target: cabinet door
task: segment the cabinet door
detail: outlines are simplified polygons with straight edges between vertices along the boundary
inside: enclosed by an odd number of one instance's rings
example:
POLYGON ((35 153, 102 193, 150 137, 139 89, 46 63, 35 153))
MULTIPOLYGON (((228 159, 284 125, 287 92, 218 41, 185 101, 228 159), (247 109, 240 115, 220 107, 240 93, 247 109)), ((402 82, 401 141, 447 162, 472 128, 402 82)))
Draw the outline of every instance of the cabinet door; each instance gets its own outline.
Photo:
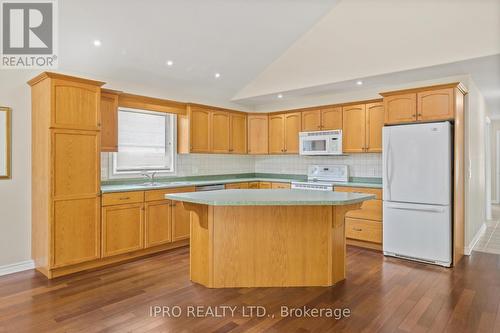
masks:
POLYGON ((271 182, 271 188, 274 189, 290 189, 291 187, 290 183, 273 182, 272 184, 271 182))
POLYGON ((168 243, 172 241, 171 226, 171 218, 172 202, 168 200, 149 202, 145 204, 145 246, 146 248, 163 244, 168 243))
POLYGON ((100 116, 99 112, 100 96, 100 87, 83 83, 54 79, 53 82, 53 94, 52 101, 54 102, 52 116, 52 128, 90 130, 99 130, 100 126, 100 116))
POLYGON ((379 103, 371 103, 366 105, 366 122, 367 120, 366 128, 367 132, 366 137, 367 142, 366 146, 367 152, 382 152, 382 130, 384 123, 384 110, 383 103, 379 103))
POLYGON ((228 112, 220 111, 214 111, 212 114, 212 152, 217 153, 228 153, 230 150, 230 116, 228 112))
POLYGON ((342 129, 342 107, 333 107, 331 108, 321 109, 321 129, 324 130, 331 130, 342 129))
POLYGON ((57 199, 79 196, 96 196, 100 191, 100 161, 99 132, 87 131, 63 130, 57 129, 52 131, 51 139, 52 143, 51 153, 52 157, 52 190, 53 196, 57 199))
POLYGON ((196 153, 206 153, 211 152, 211 114, 210 110, 202 108, 196 107, 191 107, 190 116, 190 151, 196 153))
POLYGON ((454 119, 454 88, 447 88, 445 89, 441 89, 419 92, 417 95, 417 119, 422 121, 445 120, 454 119))
POLYGON ((118 152, 118 95, 114 94, 106 93, 101 93, 101 100, 100 104, 101 112, 101 152, 118 152))
POLYGON ((129 204, 127 205, 108 206, 102 208, 102 253, 103 257, 107 257, 124 253, 130 252, 144 248, 144 223, 143 219, 144 211, 144 204, 129 204))
POLYGON ((359 105, 355 105, 343 107, 343 152, 365 152, 366 132, 365 104, 361 104, 359 105))
POLYGON ((273 115, 269 116, 269 154, 279 154, 284 153, 284 117, 283 113, 278 115, 273 115))
POLYGON ((248 115, 248 154, 268 154, 268 115, 248 115))
POLYGON ((299 135, 301 128, 301 112, 296 112, 294 113, 289 113, 285 114, 284 118, 285 130, 284 128, 285 136, 285 142, 284 147, 285 153, 290 154, 299 154, 299 135))
POLYGON ((172 240, 177 241, 190 238, 190 212, 184 209, 181 203, 173 200, 172 205, 172 240))
POLYGON ((302 131, 316 131, 321 130, 321 112, 318 108, 318 110, 314 110, 304 111, 301 112, 302 118, 302 131))
POLYGON ((396 95, 384 97, 385 121, 386 124, 393 124, 411 122, 416 121, 417 119, 416 107, 417 101, 416 93, 411 93, 407 94, 396 95))
POLYGON ((246 154, 247 150, 247 119, 246 115, 242 114, 231 114, 230 121, 231 119, 231 130, 230 128, 231 136, 231 141, 230 152, 237 154, 246 154))
POLYGON ((95 197, 67 200, 58 200, 53 202, 53 248, 52 267, 60 267, 75 264, 100 258, 100 198, 96 196, 95 197))

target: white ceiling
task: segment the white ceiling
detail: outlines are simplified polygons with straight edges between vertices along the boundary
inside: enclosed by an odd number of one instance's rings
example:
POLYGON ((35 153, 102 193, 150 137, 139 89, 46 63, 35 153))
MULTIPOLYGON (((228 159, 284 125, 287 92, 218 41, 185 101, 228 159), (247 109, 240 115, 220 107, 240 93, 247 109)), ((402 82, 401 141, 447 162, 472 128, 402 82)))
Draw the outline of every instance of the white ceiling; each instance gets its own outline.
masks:
POLYGON ((320 19, 333 8, 338 0, 161 0, 137 1, 127 0, 65 0, 59 2, 59 54, 59 70, 85 74, 111 83, 110 88, 124 89, 124 83, 128 83, 127 87, 143 87, 144 93, 155 94, 159 97, 218 104, 228 104, 233 96, 320 19), (97 48, 92 45, 95 39, 102 40, 102 46, 97 48), (175 64, 170 68, 164 64, 171 59, 175 64), (221 74, 220 80, 213 79, 216 72, 221 74))
POLYGON ((278 0, 105 0, 59 0, 59 71, 82 75, 108 82, 107 87, 151 96, 204 103, 250 110, 263 110, 269 104, 276 103, 276 93, 283 93, 286 100, 343 92, 359 89, 353 82, 363 78, 363 89, 381 90, 385 87, 446 76, 471 75, 486 98, 489 108, 500 113, 500 0, 278 0), (103 44, 95 48, 93 42, 98 38, 103 44), (166 66, 166 60, 173 60, 174 66, 166 66), (218 80, 213 77, 218 72, 222 75, 218 80))

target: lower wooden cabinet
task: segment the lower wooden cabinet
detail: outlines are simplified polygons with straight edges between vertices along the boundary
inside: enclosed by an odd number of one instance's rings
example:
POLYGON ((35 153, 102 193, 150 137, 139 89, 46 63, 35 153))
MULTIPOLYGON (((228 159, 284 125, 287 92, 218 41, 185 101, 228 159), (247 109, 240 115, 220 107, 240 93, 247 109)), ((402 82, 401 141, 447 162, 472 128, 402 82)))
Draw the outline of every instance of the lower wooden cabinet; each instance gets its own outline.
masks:
POLYGON ((163 200, 161 201, 146 202, 145 207, 145 247, 147 248, 171 242, 172 240, 172 201, 168 200, 163 200))
POLYGON ((291 184, 289 183, 278 182, 274 182, 272 183, 271 184, 271 188, 274 189, 289 189, 291 188, 291 184))
POLYGON ((235 183, 225 184, 225 189, 248 189, 249 187, 249 183, 247 182, 244 182, 240 183, 235 183))
POLYGON ((190 238, 190 212, 184 209, 181 202, 172 201, 172 241, 178 241, 190 238))
POLYGON ((102 212, 102 256, 105 257, 126 253, 144 248, 144 203, 137 203, 135 204, 130 204, 110 206, 103 207, 102 212))
POLYGON ((271 189, 272 187, 272 183, 270 182, 259 182, 259 189, 271 189))

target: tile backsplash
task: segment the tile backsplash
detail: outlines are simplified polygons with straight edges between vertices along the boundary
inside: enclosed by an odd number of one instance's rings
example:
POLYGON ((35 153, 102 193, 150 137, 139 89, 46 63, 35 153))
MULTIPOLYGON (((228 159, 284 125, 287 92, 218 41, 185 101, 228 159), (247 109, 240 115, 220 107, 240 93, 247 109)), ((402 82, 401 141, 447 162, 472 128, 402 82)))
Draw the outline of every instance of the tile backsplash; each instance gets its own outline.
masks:
MULTIPOLYGON (((274 173, 297 174, 307 174, 307 165, 316 164, 344 164, 349 165, 350 173, 350 177, 382 177, 382 155, 377 153, 367 153, 363 154, 356 154, 341 156, 320 156, 316 157, 312 156, 286 155, 259 155, 255 156, 249 155, 205 154, 177 154, 177 173, 173 176, 182 177, 187 176, 210 175, 232 174, 245 173, 274 173)), ((101 178, 104 180, 108 179, 108 168, 110 153, 101 153, 101 178)))
POLYGON ((333 164, 342 164, 349 165, 350 177, 373 177, 382 178, 382 155, 378 153, 367 153, 363 154, 356 154, 341 156, 317 156, 281 155, 255 156, 255 173, 276 173, 299 174, 306 174, 308 166, 312 164, 326 165, 333 164))

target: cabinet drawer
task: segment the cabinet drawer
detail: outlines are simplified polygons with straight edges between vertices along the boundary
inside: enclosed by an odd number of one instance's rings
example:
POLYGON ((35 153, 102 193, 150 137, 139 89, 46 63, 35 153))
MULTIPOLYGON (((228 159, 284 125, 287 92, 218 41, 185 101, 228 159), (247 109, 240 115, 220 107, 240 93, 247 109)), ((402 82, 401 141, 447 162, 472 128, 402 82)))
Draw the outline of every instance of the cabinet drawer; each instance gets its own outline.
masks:
POLYGON ((377 200, 382 200, 382 189, 374 188, 364 188, 354 187, 334 186, 334 191, 348 192, 357 193, 364 193, 375 194, 377 200))
POLYGON ((290 183, 280 183, 278 182, 274 183, 274 181, 271 185, 271 188, 274 189, 290 189, 291 187, 290 183))
POLYGON ((144 191, 135 191, 133 192, 123 192, 103 194, 102 199, 102 206, 106 206, 122 204, 138 203, 142 203, 144 200, 144 191))
POLYGON ((251 189, 259 189, 259 182, 249 182, 248 184, 248 188, 251 189))
POLYGON ((249 187, 248 183, 246 182, 242 182, 244 183, 233 183, 225 184, 225 189, 248 189, 249 187))
POLYGON ((271 186, 271 182, 259 182, 259 188, 262 189, 271 189, 272 185, 271 186))
POLYGON ((364 220, 345 217, 346 233, 346 237, 348 238, 382 244, 382 223, 368 220, 364 220))
POLYGON ((154 190, 150 190, 145 192, 144 197, 145 195, 145 200, 146 202, 155 201, 166 200, 165 197, 166 194, 173 193, 194 192, 196 188, 192 187, 181 187, 179 188, 173 188, 154 190))

